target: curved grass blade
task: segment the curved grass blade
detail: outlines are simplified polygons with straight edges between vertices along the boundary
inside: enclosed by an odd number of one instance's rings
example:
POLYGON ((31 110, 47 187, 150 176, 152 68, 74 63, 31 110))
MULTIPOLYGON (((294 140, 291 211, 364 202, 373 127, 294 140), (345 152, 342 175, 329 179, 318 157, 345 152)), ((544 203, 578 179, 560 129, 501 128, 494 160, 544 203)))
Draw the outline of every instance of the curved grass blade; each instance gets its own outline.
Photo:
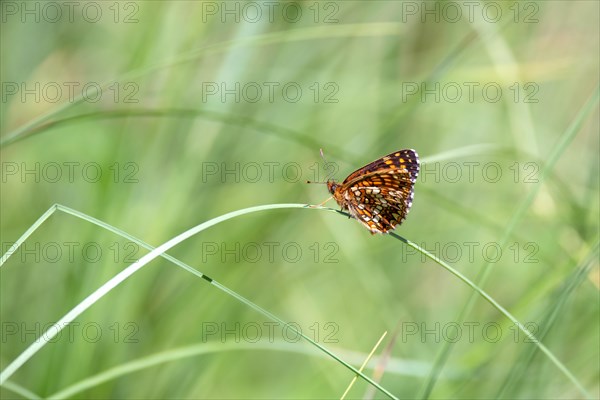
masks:
MULTIPOLYGON (((0 372, 0 385, 4 384, 17 370, 56 336, 63 328, 113 289, 157 257, 162 256, 173 262, 175 259, 162 253, 196 234, 208 228, 230 219, 247 214, 267 210, 289 208, 308 208, 307 204, 273 204, 246 208, 225 214, 200 224, 178 235, 159 246, 154 248, 136 239, 139 244, 152 250, 109 280, 73 308, 43 334, 39 339, 35 341, 0 372)), ((209 277, 186 265, 185 269, 202 278, 246 305, 272 320, 281 324, 287 325, 285 321, 209 277)), ((368 382, 390 398, 397 399, 394 395, 323 346, 289 324, 292 331, 368 382)), ((92 217, 80 212, 55 203, 36 223, 36 229, 51 215, 58 210, 62 211, 98 225, 119 235, 124 232, 92 217)), ((13 254, 34 230, 32 226, 11 248, 13 254)), ((8 259, 9 255, 7 251, 2 260, 8 259)), ((131 235, 125 234, 125 238, 134 239, 131 235)), ((175 264, 182 266, 180 261, 175 264)))
POLYGON ((180 108, 162 109, 141 109, 106 110, 79 114, 66 117, 53 119, 33 127, 17 137, 10 137, 0 142, 4 146, 37 135, 58 127, 79 122, 137 117, 144 118, 194 118, 205 117, 206 119, 244 127, 249 126, 259 132, 263 132, 284 139, 290 140, 312 150, 321 147, 327 148, 328 152, 341 159, 346 159, 347 161, 360 162, 356 157, 351 157, 349 161, 346 153, 336 145, 312 138, 292 129, 267 122, 254 119, 246 116, 209 110, 180 108))
MULTIPOLYGON (((336 26, 325 26, 302 28, 286 31, 284 36, 281 32, 275 32, 209 45, 183 54, 172 60, 164 61, 141 69, 130 71, 117 78, 95 86, 87 92, 85 96, 92 97, 99 91, 107 90, 113 84, 123 81, 141 78, 153 72, 187 63, 196 61, 205 56, 222 53, 238 46, 264 46, 277 43, 282 43, 299 41, 318 40, 325 38, 336 38, 382 36, 397 36, 401 34, 404 25, 397 23, 378 23, 369 23, 347 24, 336 26)), ((9 143, 14 143, 36 126, 44 123, 54 116, 83 102, 85 98, 83 94, 74 97, 71 101, 60 105, 20 126, 0 139, 0 148, 9 143)))
MULTIPOLYGON (((596 242, 596 244, 576 269, 552 298, 556 299, 547 307, 546 315, 540 324, 542 328, 538 336, 542 339, 548 334, 557 321, 559 315, 565 306, 567 300, 577 288, 587 280, 589 274, 595 266, 598 259, 600 247, 600 242, 596 242)), ((511 390, 526 379, 526 371, 537 353, 537 347, 529 347, 528 351, 521 354, 519 359, 502 385, 494 398, 499 399, 503 398, 513 398, 518 395, 515 393, 509 393, 508 397, 506 392, 511 390)))
MULTIPOLYGON (((576 135, 585 118, 594 110, 600 97, 600 86, 598 86, 573 121, 559 140, 547 158, 547 162, 541 170, 538 180, 526 197, 519 205, 508 224, 499 242, 500 249, 505 250, 509 240, 517 225, 522 219, 526 211, 531 205, 541 186, 546 180, 551 173, 554 166, 563 152, 576 135)), ((425 399, 429 398, 438 377, 453 347, 453 343, 445 341, 435 361, 430 377, 427 381, 422 393, 421 398, 425 399)), ((551 359, 568 378, 574 383, 578 390, 588 398, 592 397, 574 376, 568 370, 565 366, 552 356, 551 359)), ((456 319, 460 324, 466 315, 470 312, 476 298, 475 294, 472 294, 456 319)), ((477 280, 479 286, 484 286, 490 271, 490 263, 486 263, 482 268, 477 280)), ((528 334, 522 330, 520 325, 517 326, 526 334, 528 334)), ((540 349, 546 353, 541 347, 540 349)))

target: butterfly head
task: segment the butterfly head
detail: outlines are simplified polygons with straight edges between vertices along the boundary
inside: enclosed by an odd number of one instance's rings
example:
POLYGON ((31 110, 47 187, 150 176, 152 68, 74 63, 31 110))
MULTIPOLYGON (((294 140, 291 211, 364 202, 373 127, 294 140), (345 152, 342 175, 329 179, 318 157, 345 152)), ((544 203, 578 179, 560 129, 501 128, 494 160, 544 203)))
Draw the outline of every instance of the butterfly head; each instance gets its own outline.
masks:
POLYGON ((332 179, 328 179, 326 183, 328 190, 332 196, 342 209, 348 209, 347 201, 344 197, 343 190, 345 185, 340 184, 336 181, 332 179))
POLYGON ((335 194, 336 189, 338 188, 338 184, 335 180, 331 179, 328 179, 326 183, 328 190, 331 194, 335 194))

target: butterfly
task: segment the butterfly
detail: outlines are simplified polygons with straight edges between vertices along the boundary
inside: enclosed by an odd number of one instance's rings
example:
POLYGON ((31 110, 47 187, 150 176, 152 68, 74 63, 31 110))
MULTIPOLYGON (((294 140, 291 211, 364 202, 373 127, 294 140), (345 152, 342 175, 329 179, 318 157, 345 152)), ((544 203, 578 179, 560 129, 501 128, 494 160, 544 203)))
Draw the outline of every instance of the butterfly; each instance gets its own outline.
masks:
POLYGON ((326 183, 329 192, 343 210, 347 210, 351 216, 357 220, 370 230, 371 234, 380 233, 386 233, 402 223, 411 207, 414 195, 414 187, 419 171, 419 161, 417 151, 410 149, 404 149, 389 154, 372 162, 350 174, 343 182, 339 183, 332 179, 328 179, 326 183))

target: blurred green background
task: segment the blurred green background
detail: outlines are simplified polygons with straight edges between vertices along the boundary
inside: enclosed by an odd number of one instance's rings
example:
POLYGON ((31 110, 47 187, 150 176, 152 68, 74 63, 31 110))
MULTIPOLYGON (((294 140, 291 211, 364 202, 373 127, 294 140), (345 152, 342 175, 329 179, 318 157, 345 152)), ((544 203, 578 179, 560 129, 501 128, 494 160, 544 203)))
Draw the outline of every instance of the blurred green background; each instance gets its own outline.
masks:
MULTIPOLYGON (((587 1, 486 2, 316 1, 294 2, 201 2, 197 1, 83 2, 20 2, 2 1, 2 177, 0 230, 3 254, 53 203, 60 203, 115 226, 155 246, 193 226, 231 211, 271 203, 321 203, 328 195, 324 185, 306 185, 305 180, 344 179, 350 172, 385 154, 403 148, 416 148, 423 162, 411 212, 397 233, 429 250, 475 281, 488 263, 491 272, 483 288, 537 335, 596 399, 599 395, 598 150, 598 108, 587 114, 544 181, 542 173, 550 155, 597 89, 599 70, 599 3, 587 1), (513 231, 508 233, 510 219, 532 190, 539 190, 513 231), (508 231, 506 246, 497 253, 508 231)), ((380 383, 398 398, 582 398, 574 384, 490 304, 478 298, 464 317, 458 318, 473 291, 437 264, 388 236, 372 236, 360 224, 336 214, 308 209, 281 209, 246 215, 209 228, 168 252, 300 329, 358 367, 385 330, 389 334, 376 353, 389 355, 380 383), (452 349, 445 362, 436 364, 444 347, 452 349), (431 375, 434 365, 443 366, 438 377, 431 375)), ((107 294, 25 364, 0 389, 3 398, 46 397, 104 371, 165 351, 188 349, 173 360, 95 384, 72 396, 83 398, 340 398, 354 374, 246 305, 161 258, 107 294)), ((1 369, 5 368, 49 327, 99 286, 147 252, 125 239, 67 214, 56 213, 1 268, 1 369)), ((386 398, 359 379, 348 395, 352 398, 386 398)))

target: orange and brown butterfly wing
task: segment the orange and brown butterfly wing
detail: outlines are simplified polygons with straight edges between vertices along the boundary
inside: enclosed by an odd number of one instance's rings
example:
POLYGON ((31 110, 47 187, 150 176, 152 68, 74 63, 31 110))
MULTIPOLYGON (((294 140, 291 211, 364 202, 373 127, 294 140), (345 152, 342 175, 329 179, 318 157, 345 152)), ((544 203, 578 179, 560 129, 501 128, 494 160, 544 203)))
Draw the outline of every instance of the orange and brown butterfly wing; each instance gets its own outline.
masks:
POLYGON ((411 207, 414 194, 413 188, 419 171, 419 165, 418 156, 414 150, 402 150, 381 158, 351 174, 337 189, 338 193, 337 198, 343 199, 342 207, 348 208, 350 214, 369 229, 373 233, 385 233, 402 223, 411 207))
POLYGON ((398 169, 407 171, 411 182, 415 183, 419 172, 419 160, 418 155, 415 150, 409 149, 404 149, 389 154, 376 160, 353 172, 344 180, 343 184, 349 183, 356 179, 378 171, 384 171, 388 169, 398 169))

